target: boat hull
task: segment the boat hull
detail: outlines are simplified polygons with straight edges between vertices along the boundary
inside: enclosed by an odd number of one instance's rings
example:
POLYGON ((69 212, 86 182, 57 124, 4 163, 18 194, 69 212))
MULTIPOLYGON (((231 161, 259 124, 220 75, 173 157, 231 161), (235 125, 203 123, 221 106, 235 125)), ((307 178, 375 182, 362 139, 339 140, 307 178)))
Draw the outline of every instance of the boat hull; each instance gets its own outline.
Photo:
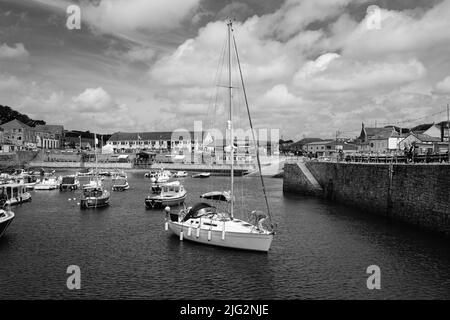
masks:
POLYGON ((57 189, 58 186, 55 184, 53 184, 49 185, 51 184, 45 185, 47 184, 40 185, 42 184, 36 184, 34 188, 35 192, 37 189, 37 191, 44 190, 53 190, 57 189))
POLYGON ((146 198, 145 201, 146 208, 151 209, 161 208, 167 206, 176 206, 180 205, 184 203, 186 198, 186 194, 184 195, 179 197, 167 199, 156 198, 146 198))
POLYGON ((31 201, 31 194, 27 192, 26 192, 21 195, 22 196, 12 198, 6 201, 6 205, 16 205, 31 201))
POLYGON ((14 215, 11 211, 10 213, 5 213, 9 216, 5 219, 0 220, 0 238, 2 237, 14 219, 15 216, 14 215))
POLYGON ((109 204, 109 197, 105 198, 93 198, 81 199, 80 201, 80 205, 81 209, 99 208, 108 206, 109 204))
POLYGON ((60 186, 60 190, 62 191, 73 190, 77 190, 79 186, 79 184, 61 184, 60 186))
POLYGON ((197 234, 197 227, 191 227, 191 231, 189 233, 189 225, 183 224, 177 222, 169 221, 168 223, 168 227, 175 235, 180 236, 181 231, 183 230, 183 239, 186 240, 204 244, 235 249, 264 252, 268 252, 270 248, 273 238, 273 234, 269 233, 252 233, 230 232, 226 232, 223 240, 222 235, 222 231, 213 230, 209 230, 201 228, 199 234, 197 234), (208 235, 210 231, 210 237, 208 235))
POLYGON ((112 190, 115 191, 124 191, 129 189, 129 185, 128 184, 126 185, 116 185, 112 187, 112 190))

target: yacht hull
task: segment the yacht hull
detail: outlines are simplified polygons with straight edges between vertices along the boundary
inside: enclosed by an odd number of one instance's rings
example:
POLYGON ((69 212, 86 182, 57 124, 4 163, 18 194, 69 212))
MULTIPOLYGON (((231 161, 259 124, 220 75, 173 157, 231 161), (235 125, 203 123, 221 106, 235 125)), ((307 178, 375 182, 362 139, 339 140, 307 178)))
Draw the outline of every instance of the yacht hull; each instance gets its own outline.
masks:
POLYGON ((168 227, 175 235, 180 236, 181 231, 183 231, 183 240, 186 240, 204 244, 222 247, 245 250, 264 252, 268 252, 270 248, 273 238, 273 234, 269 233, 252 233, 230 232, 225 232, 224 239, 222 231, 200 228, 199 234, 196 227, 191 227, 190 233, 188 224, 182 224, 177 222, 169 221, 168 223, 168 227))

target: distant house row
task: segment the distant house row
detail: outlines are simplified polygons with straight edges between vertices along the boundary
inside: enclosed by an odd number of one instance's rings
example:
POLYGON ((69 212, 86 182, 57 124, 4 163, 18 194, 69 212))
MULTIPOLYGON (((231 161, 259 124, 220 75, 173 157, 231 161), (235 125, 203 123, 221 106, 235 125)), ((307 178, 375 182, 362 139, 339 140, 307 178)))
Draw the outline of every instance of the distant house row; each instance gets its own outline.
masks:
MULTIPOLYGON (((113 153, 124 153, 145 151, 156 152, 170 152, 174 154, 187 154, 205 151, 205 146, 208 145, 207 150, 218 155, 223 155, 227 142, 223 140, 212 142, 215 140, 210 136, 211 141, 205 132, 186 132, 188 131, 178 132, 173 132, 143 132, 137 133, 119 132, 113 133, 103 148, 104 153, 110 152, 113 153)), ((250 143, 250 137, 245 137, 245 140, 237 142, 237 137, 235 137, 235 145, 237 148, 236 155, 250 153, 250 148, 252 148, 252 143, 250 143)), ((268 154, 278 151, 278 138, 275 143, 268 141, 260 141, 260 149, 263 153, 268 154)))
POLYGON ((433 123, 421 125, 411 129, 401 129, 393 126, 381 127, 365 127, 363 122, 360 134, 356 139, 333 139, 305 138, 299 141, 290 144, 284 148, 289 151, 310 153, 320 156, 329 156, 339 152, 348 153, 388 153, 404 151, 406 149, 410 149, 412 145, 417 152, 422 154, 431 153, 448 152, 449 130, 449 124, 443 122, 438 124, 433 123))
POLYGON ((41 149, 55 149, 63 147, 64 135, 64 127, 61 125, 39 125, 35 127, 31 127, 16 119, 0 125, 0 152, 13 152, 19 150, 43 148, 41 149))

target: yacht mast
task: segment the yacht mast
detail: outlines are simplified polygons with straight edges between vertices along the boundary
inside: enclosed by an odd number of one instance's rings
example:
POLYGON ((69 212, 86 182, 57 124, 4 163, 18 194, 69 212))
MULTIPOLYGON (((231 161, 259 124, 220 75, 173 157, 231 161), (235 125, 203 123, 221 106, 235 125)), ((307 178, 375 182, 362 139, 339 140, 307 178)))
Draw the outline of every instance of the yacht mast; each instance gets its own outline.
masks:
POLYGON ((234 149, 233 116, 232 93, 232 85, 231 62, 231 44, 232 20, 230 19, 227 24, 228 28, 228 77, 229 99, 229 108, 230 112, 228 128, 230 132, 230 143, 231 151, 230 149, 231 165, 231 205, 230 212, 231 218, 234 218, 234 149))

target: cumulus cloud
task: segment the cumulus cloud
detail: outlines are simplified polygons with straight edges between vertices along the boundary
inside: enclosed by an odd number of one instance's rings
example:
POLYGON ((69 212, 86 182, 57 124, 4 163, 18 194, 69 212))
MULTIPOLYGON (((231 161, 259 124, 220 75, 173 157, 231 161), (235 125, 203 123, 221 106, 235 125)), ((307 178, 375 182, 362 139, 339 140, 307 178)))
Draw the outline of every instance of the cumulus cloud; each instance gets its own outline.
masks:
POLYGON ((424 66, 418 61, 414 59, 403 62, 372 62, 374 61, 361 62, 339 58, 338 60, 336 55, 331 56, 328 54, 318 58, 317 60, 308 63, 298 71, 294 78, 294 84, 303 89, 311 91, 348 91, 352 90, 357 91, 370 89, 372 94, 378 89, 385 87, 390 88, 412 82, 419 79, 425 75, 426 71, 424 66))
POLYGON ((3 43, 5 44, 0 45, 0 60, 23 60, 29 57, 29 53, 26 49, 23 43, 17 43, 11 47, 7 45, 9 44, 3 43))
MULTIPOLYGON (((240 56, 250 98, 258 123, 266 125, 283 124, 283 128, 289 132, 300 130, 294 119, 297 115, 303 121, 306 132, 322 133, 331 130, 329 123, 338 126, 359 126, 362 120, 376 117, 380 120, 392 121, 410 113, 412 107, 416 113, 435 108, 440 104, 430 95, 434 84, 445 77, 442 68, 446 63, 449 51, 450 1, 446 0, 426 9, 406 10, 389 10, 381 8, 381 30, 367 28, 367 16, 358 19, 347 10, 350 5, 364 6, 368 2, 361 0, 318 1, 306 0, 288 0, 276 12, 260 16, 253 16, 242 22, 236 22, 234 27, 240 50, 240 56), (402 108, 409 112, 401 113, 402 108)), ((149 71, 153 83, 158 83, 159 96, 180 105, 190 102, 200 103, 202 89, 212 88, 212 77, 217 70, 217 62, 226 32, 225 21, 217 21, 200 28, 196 37, 187 40, 171 53, 160 58, 149 71)), ((446 80, 435 87, 442 91, 447 85, 446 80)))
POLYGON ((105 112, 109 112, 119 108, 119 106, 112 98, 101 86, 97 88, 88 88, 84 91, 78 95, 72 98, 73 103, 72 108, 80 112, 89 112, 94 113, 105 112))
POLYGON ((446 78, 436 84, 435 92, 439 94, 450 94, 450 76, 447 76, 446 78))

